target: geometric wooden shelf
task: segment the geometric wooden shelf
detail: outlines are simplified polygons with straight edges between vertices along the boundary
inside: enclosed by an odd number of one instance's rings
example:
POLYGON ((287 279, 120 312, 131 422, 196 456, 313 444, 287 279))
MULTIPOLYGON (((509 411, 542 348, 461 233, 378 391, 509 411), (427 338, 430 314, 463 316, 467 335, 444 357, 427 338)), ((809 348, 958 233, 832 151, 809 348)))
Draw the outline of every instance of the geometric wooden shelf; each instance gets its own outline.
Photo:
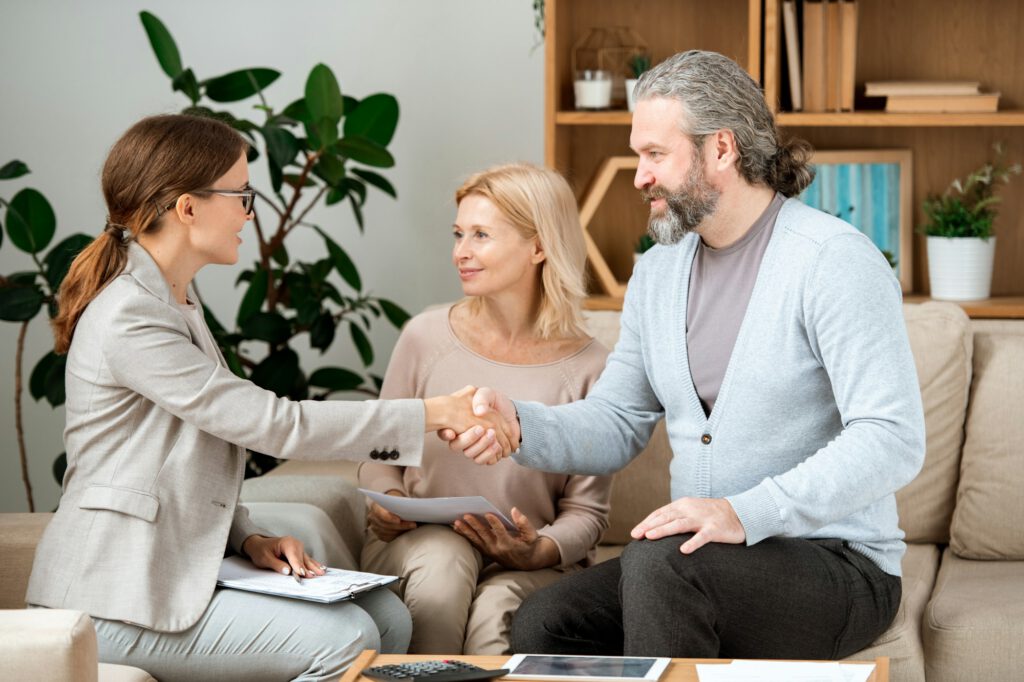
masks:
POLYGON ((612 156, 605 159, 598 167, 580 203, 579 214, 587 249, 588 257, 603 290, 609 296, 620 299, 624 297, 627 283, 618 281, 597 246, 589 231, 589 226, 600 204, 617 174, 624 170, 637 170, 639 157, 635 156, 612 156))

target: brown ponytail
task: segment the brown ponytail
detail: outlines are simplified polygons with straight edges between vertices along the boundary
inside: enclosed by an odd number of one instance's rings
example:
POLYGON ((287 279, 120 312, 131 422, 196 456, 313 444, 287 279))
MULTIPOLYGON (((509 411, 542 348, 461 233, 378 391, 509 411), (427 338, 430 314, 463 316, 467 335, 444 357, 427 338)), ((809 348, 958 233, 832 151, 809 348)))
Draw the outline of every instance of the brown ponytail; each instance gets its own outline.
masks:
POLYGON ((69 350, 77 322, 85 308, 112 279, 122 272, 127 261, 127 243, 145 232, 152 232, 160 228, 162 213, 182 194, 210 186, 230 169, 247 148, 245 140, 229 126, 215 119, 181 115, 164 115, 146 118, 132 126, 113 146, 104 165, 101 184, 109 215, 107 226, 101 234, 75 258, 58 292, 59 313, 52 322, 56 353, 63 354, 69 350))

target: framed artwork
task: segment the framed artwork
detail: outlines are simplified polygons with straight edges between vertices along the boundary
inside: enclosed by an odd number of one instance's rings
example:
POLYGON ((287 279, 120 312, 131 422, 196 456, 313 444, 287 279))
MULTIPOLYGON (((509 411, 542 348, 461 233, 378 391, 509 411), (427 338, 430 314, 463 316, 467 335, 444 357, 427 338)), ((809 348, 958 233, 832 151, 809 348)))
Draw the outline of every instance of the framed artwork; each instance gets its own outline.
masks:
POLYGON ((912 241, 912 152, 907 149, 816 151, 811 159, 816 171, 815 179, 799 198, 808 205, 845 220, 867 235, 894 266, 904 294, 911 291, 913 270, 912 241))

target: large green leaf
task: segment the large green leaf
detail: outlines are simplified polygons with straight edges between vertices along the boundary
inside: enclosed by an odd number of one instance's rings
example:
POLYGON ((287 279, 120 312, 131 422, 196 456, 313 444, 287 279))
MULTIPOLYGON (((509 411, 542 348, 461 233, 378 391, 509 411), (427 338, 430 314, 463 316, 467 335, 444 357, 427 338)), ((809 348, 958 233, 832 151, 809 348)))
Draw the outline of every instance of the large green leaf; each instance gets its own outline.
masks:
POLYGON ((281 170, 292 163, 299 151, 299 143, 291 132, 279 126, 267 125, 260 129, 265 140, 268 154, 281 170))
POLYGON ((264 301, 267 295, 268 275, 267 270, 257 269, 254 274, 247 290, 239 306, 236 322, 240 327, 253 315, 258 312, 264 301))
POLYGON ((316 121, 322 118, 327 118, 337 125, 344 113, 344 103, 338 83, 332 71, 324 64, 320 63, 313 68, 308 76, 305 88, 305 99, 311 120, 316 121))
POLYGON ((298 123, 309 123, 313 121, 304 97, 294 101, 284 108, 279 116, 298 123))
POLYGON ((387 149, 378 143, 367 138, 356 136, 347 136, 335 144, 335 150, 340 154, 345 157, 369 166, 385 168, 392 167, 395 163, 392 155, 387 149))
POLYGON ((387 299, 380 298, 376 300, 380 305, 383 312, 388 319, 396 328, 400 329, 410 317, 409 313, 393 302, 387 299))
POLYGON ((170 33, 159 19, 154 15, 143 10, 139 15, 159 64, 166 74, 173 79, 183 70, 179 51, 170 33))
POLYGON ((30 393, 35 400, 39 400, 45 397, 52 407, 57 407, 65 402, 65 379, 66 355, 58 355, 50 350, 36 365, 31 374, 29 383, 30 393))
POLYGON ((13 243, 20 249, 28 253, 37 253, 46 248, 55 233, 56 219, 52 208, 44 196, 35 189, 25 188, 16 194, 9 203, 7 214, 7 233, 13 243))
POLYGON ((377 188, 394 198, 397 198, 397 192, 391 183, 384 177, 374 172, 358 168, 353 168, 352 173, 367 183, 377 188))
POLYGON ((372 345, 363 330, 354 323, 350 321, 349 325, 351 338, 359 353, 364 366, 372 365, 374 357, 372 345))
POLYGON ((268 312, 258 312, 249 317, 241 326, 242 333, 250 338, 267 342, 274 346, 285 342, 291 335, 291 325, 281 314, 268 312))
POLYGON ((297 354, 291 349, 286 347, 270 354, 254 368, 250 378, 256 384, 281 396, 289 395, 294 389, 297 384, 302 383, 303 379, 297 354))
POLYGON ((63 478, 67 468, 67 462, 66 453, 62 452, 55 460, 52 467, 52 473, 58 485, 63 486, 63 478))
POLYGON ((322 352, 329 348, 335 337, 336 329, 336 324, 331 314, 327 313, 322 313, 315 320, 310 329, 310 346, 318 349, 322 352))
POLYGON ((80 233, 70 236, 60 242, 51 249, 44 259, 44 263, 46 267, 46 278, 51 290, 57 292, 74 259, 81 251, 93 241, 93 237, 80 233))
POLYGON ((337 367, 324 367, 313 372, 309 379, 309 384, 315 386, 326 388, 332 391, 347 391, 357 389, 362 385, 364 380, 359 374, 343 368, 337 367))
POLYGON ((17 178, 29 173, 30 172, 26 164, 18 160, 12 160, 0 168, 0 180, 4 180, 17 178))
POLYGON ((353 200, 357 200, 359 205, 364 206, 367 192, 365 183, 357 179, 351 178, 345 178, 343 182, 339 183, 339 188, 343 189, 345 192, 353 195, 353 200))
POLYGON ((36 315, 44 303, 45 297, 43 293, 37 286, 9 286, 0 288, 0 320, 16 322, 30 320, 36 315))
POLYGON ((172 89, 175 91, 181 91, 190 99, 193 104, 197 103, 202 96, 200 91, 199 84, 193 70, 191 68, 181 71, 172 81, 172 89))
POLYGON ((336 156, 328 152, 321 156, 314 168, 314 173, 329 185, 336 185, 342 181, 345 177, 345 169, 344 162, 336 156))
POLYGON ((280 72, 267 68, 252 68, 232 72, 218 77, 212 78, 204 82, 206 96, 217 102, 233 102, 247 98, 266 88, 280 77, 280 72))
POLYGON ((354 110, 346 113, 344 127, 345 136, 362 136, 372 140, 385 147, 389 144, 392 139, 396 129, 399 117, 399 106, 395 97, 389 94, 380 93, 369 96, 362 100, 354 110))
POLYGON ((350 286, 357 291, 361 291, 361 279, 357 269, 354 263, 343 249, 320 228, 315 228, 325 241, 331 260, 333 266, 339 274, 346 282, 350 286))

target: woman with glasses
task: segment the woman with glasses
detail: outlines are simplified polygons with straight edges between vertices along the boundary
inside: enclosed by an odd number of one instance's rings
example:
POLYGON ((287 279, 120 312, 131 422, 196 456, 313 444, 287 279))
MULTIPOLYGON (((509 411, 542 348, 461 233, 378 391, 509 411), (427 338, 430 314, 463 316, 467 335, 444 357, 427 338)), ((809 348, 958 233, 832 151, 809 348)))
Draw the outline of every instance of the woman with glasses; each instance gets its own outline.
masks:
MULTIPOLYGON (((407 324, 395 348, 382 386, 381 397, 410 398, 451 391, 469 383, 500 386, 515 398, 560 404, 582 399, 603 369, 608 350, 584 331, 581 309, 584 290, 585 246, 574 195, 565 180, 554 171, 525 164, 509 164, 476 173, 457 190, 452 257, 466 298, 458 303, 421 314, 407 324)), ((528 594, 593 561, 594 548, 607 525, 610 478, 553 474, 525 468, 507 458, 492 467, 481 467, 463 457, 453 457, 445 443, 428 436, 421 466, 388 467, 366 462, 359 467, 360 486, 383 493, 414 497, 486 496, 516 527, 510 531, 495 517, 466 516, 451 527, 412 523, 374 504, 368 514, 369 530, 362 554, 363 569, 402 576, 401 593, 413 617, 412 653, 509 654, 511 617, 528 594)))
POLYGON ((205 321, 190 281, 208 264, 233 264, 238 260, 239 234, 252 215, 254 191, 248 187, 247 144, 232 128, 213 119, 171 115, 146 118, 128 130, 111 149, 102 173, 102 188, 110 216, 103 232, 77 256, 59 292, 59 313, 53 323, 57 353, 67 353, 65 442, 68 462, 61 502, 38 547, 26 599, 30 605, 85 611, 95 619, 100 661, 140 666, 161 680, 333 680, 363 648, 404 652, 410 636, 409 615, 389 590, 376 590, 349 602, 330 605, 214 588, 226 549, 248 557, 256 566, 314 580, 324 569, 294 537, 275 537, 255 524, 239 501, 246 447, 284 458, 369 460, 369 452, 387 448, 397 464, 418 465, 425 433, 454 421, 457 431, 472 427, 467 396, 374 402, 292 401, 262 389, 230 372, 205 321))

